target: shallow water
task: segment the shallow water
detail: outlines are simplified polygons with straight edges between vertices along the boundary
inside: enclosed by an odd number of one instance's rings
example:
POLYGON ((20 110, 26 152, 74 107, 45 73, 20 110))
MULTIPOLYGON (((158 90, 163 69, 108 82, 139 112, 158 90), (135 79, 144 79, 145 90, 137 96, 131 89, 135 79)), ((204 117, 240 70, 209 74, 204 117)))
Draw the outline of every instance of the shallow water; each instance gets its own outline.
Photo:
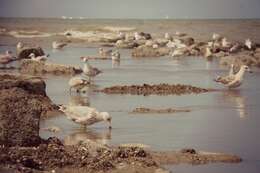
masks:
MULTIPOLYGON (((260 95, 260 88, 259 81, 260 77, 258 69, 253 69, 255 73, 251 74, 246 74, 244 84, 237 90, 230 91, 212 81, 216 74, 222 74, 228 71, 224 68, 219 67, 217 61, 209 62, 205 61, 201 58, 195 57, 176 59, 170 57, 137 59, 131 58, 129 50, 120 50, 122 57, 120 65, 113 68, 111 60, 95 60, 89 62, 100 69, 104 72, 94 79, 95 86, 86 89, 86 94, 78 95, 74 92, 70 97, 67 83, 70 77, 45 76, 47 85, 47 95, 57 104, 82 104, 89 105, 96 108, 101 111, 108 111, 113 117, 112 124, 113 130, 109 130, 107 124, 101 123, 90 126, 87 130, 68 120, 62 115, 41 121, 41 129, 51 126, 57 126, 61 128, 61 132, 57 133, 53 133, 41 130, 40 134, 43 138, 47 138, 51 136, 56 136, 64 140, 65 144, 74 144, 81 141, 88 140, 92 140, 96 142, 111 144, 132 143, 143 143, 149 145, 156 150, 176 150, 186 147, 191 147, 200 150, 219 152, 224 152, 236 154, 242 157, 244 161, 239 164, 212 164, 201 166, 191 166, 187 165, 171 166, 165 166, 175 172, 205 172, 212 173, 219 172, 226 173, 245 172, 258 173, 260 168, 260 151, 258 148, 260 145, 260 138, 258 122, 260 122, 260 105, 259 101, 260 95), (155 84, 162 83, 177 84, 177 83, 194 85, 199 87, 220 89, 219 91, 195 95, 197 94, 175 96, 154 96, 108 95, 101 93, 94 93, 93 89, 115 85, 136 84, 142 84, 144 83, 155 84), (134 114, 128 113, 135 108, 140 106, 155 108, 168 108, 173 107, 190 109, 191 112, 167 114, 134 114)), ((96 48, 67 47, 63 50, 54 52, 47 47, 45 47, 46 52, 50 53, 50 61, 60 63, 82 66, 79 57, 83 55, 94 55, 98 52, 96 48)), ((7 49, 15 49, 12 47, 7 47, 1 46, 0 51, 7 49)))

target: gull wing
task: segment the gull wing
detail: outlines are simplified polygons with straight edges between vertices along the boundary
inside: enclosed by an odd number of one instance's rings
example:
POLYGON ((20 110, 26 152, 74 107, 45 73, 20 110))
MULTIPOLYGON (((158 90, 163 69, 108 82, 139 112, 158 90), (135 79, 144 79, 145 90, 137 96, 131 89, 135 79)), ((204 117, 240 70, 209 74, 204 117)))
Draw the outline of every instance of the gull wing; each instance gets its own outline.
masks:
POLYGON ((235 80, 225 85, 230 88, 235 88, 240 86, 241 85, 241 81, 239 80, 235 80))
POLYGON ((227 84, 235 80, 235 76, 234 75, 231 75, 227 76, 220 76, 215 79, 215 82, 218 82, 226 85, 227 84))

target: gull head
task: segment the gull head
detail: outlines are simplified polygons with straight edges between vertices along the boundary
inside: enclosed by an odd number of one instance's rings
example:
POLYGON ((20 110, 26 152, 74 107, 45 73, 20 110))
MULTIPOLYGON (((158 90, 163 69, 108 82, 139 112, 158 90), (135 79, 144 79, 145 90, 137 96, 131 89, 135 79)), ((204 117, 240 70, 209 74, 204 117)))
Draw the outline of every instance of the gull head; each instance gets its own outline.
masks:
POLYGON ((102 115, 103 120, 109 123, 109 128, 111 129, 112 128, 111 123, 112 119, 111 115, 107 112, 100 112, 101 117, 102 115))
POLYGON ((249 67, 245 65, 241 66, 242 69, 244 69, 244 71, 248 71, 249 73, 253 73, 249 67))
POLYGON ((86 57, 80 57, 80 59, 84 62, 88 62, 88 58, 86 57))

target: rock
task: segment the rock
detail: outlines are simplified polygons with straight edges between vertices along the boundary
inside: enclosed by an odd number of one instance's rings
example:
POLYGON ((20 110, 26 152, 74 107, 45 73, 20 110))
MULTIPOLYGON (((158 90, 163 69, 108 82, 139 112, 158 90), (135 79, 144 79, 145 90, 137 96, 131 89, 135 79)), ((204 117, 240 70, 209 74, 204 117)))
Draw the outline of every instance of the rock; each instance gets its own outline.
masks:
POLYGON ((0 145, 11 146, 33 146, 38 145, 41 141, 39 135, 39 121, 41 116, 45 116, 48 111, 53 111, 56 107, 52 103, 50 99, 46 96, 45 89, 45 84, 43 80, 37 78, 33 78, 26 76, 0 75, 0 145))
POLYGON ((29 55, 32 53, 34 53, 36 57, 39 56, 45 55, 45 54, 42 48, 40 47, 25 47, 21 49, 17 49, 17 57, 20 59, 29 59, 29 55))
POLYGON ((22 60, 20 66, 20 72, 24 74, 43 74, 48 73, 58 75, 73 75, 78 74, 82 72, 82 69, 78 67, 68 66, 60 64, 55 64, 46 62, 42 62, 30 60, 29 59, 27 60, 22 60))
POLYGON ((134 57, 158 57, 162 56, 169 55, 171 49, 166 47, 162 47, 155 49, 151 47, 145 46, 140 46, 138 47, 134 49, 133 48, 132 55, 134 57))
POLYGON ((180 152, 184 154, 197 154, 196 150, 191 148, 184 148, 186 149, 182 149, 180 152))

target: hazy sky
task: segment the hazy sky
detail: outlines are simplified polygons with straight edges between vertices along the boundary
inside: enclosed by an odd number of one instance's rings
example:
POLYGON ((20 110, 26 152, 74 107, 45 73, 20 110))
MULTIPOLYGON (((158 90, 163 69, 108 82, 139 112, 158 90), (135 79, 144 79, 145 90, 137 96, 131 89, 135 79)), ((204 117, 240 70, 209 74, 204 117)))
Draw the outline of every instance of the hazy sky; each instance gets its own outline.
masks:
POLYGON ((66 16, 79 17, 79 16, 91 18, 164 18, 168 15, 171 18, 260 18, 260 0, 0 0, 0 17, 57 17, 66 16))

